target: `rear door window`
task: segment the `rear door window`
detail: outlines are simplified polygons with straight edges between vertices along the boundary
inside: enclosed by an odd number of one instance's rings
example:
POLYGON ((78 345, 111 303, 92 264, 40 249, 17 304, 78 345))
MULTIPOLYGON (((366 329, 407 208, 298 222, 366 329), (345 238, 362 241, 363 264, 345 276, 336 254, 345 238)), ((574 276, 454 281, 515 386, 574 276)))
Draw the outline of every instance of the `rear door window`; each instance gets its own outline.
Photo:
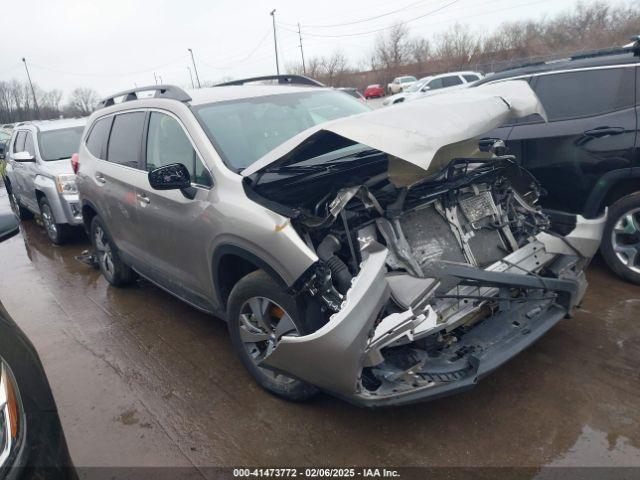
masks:
POLYGON ((140 168, 140 157, 145 116, 145 112, 132 112, 128 113, 119 114, 114 117, 108 144, 107 155, 107 161, 133 168, 140 168))
POLYGON ((19 131, 16 136, 13 147, 13 152, 16 153, 24 151, 25 142, 26 136, 27 131, 19 131))
POLYGON ((112 121, 112 117, 108 117, 97 120, 94 124, 87 138, 86 143, 87 148, 94 157, 102 159, 106 159, 105 148, 106 150, 106 141, 108 137, 112 121))
POLYGON ((550 121, 564 120, 581 117, 596 116, 631 107, 635 104, 635 72, 633 68, 613 68, 544 75, 539 76, 535 81, 534 88, 546 111, 550 121))
POLYGON ((163 166, 178 163, 183 164, 189 171, 192 183, 208 187, 212 186, 213 182, 210 174, 197 154, 185 131, 176 119, 168 115, 157 112, 151 112, 149 123, 146 151, 146 167, 148 171, 163 166))
POLYGON ((478 76, 469 74, 466 74, 462 77, 468 82, 474 82, 478 80, 479 78, 478 76))

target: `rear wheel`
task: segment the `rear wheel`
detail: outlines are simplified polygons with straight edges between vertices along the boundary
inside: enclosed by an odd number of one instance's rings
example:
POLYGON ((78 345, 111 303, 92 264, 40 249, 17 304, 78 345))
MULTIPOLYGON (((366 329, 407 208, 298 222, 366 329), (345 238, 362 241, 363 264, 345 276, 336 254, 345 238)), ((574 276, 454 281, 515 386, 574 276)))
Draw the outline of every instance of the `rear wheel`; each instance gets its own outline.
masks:
POLYGON ((601 251, 607 263, 614 272, 629 282, 640 284, 640 193, 635 193, 619 200, 609 208, 609 217, 603 235, 601 251))
POLYGON ((305 327, 303 318, 294 299, 268 275, 264 271, 258 270, 242 278, 233 289, 228 300, 229 330, 234 349, 244 365, 259 384, 271 393, 292 401, 300 401, 307 400, 318 392, 317 388, 305 382, 260 366, 260 362, 272 352, 283 335, 294 336, 304 335, 309 330, 305 327))
POLYGON ((11 208, 15 215, 21 220, 27 220, 33 218, 33 213, 21 205, 19 201, 13 192, 13 190, 9 190, 8 194, 11 208))
POLYGON ((50 205, 46 197, 42 197, 39 202, 39 203, 43 225, 48 236, 53 243, 57 245, 61 245, 65 243, 71 235, 72 231, 70 225, 57 223, 50 205))
POLYGON ((108 234, 100 217, 96 215, 93 219, 91 225, 91 237, 97 262, 102 273, 105 278, 111 285, 119 287, 133 283, 137 277, 136 273, 122 261, 116 248, 108 234))

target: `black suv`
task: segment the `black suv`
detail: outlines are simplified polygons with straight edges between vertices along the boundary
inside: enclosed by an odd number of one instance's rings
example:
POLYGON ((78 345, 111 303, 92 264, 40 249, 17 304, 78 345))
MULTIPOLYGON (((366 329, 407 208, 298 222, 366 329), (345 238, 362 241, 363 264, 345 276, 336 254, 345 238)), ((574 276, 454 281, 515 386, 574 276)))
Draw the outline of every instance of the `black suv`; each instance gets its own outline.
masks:
POLYGON ((549 122, 545 123, 539 118, 524 118, 494 131, 492 135, 507 141, 507 146, 538 179, 548 193, 541 202, 546 208, 582 214, 586 218, 596 217, 609 207, 609 219, 603 237, 601 252, 609 266, 619 275, 629 281, 640 284, 640 138, 638 132, 640 109, 640 39, 634 36, 634 43, 621 49, 590 53, 552 62, 528 65, 497 73, 481 80, 478 84, 520 79, 528 81, 539 97, 547 112, 549 122))

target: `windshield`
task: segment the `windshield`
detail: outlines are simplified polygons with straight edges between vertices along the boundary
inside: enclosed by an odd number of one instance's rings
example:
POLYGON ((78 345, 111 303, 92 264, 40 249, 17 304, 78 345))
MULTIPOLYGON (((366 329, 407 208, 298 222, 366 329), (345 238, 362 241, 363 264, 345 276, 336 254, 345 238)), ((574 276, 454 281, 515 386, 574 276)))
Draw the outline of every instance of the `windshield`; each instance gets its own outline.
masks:
POLYGON ((400 79, 401 83, 405 83, 414 82, 416 81, 416 78, 414 77, 403 77, 400 79))
POLYGON ((194 108, 210 139, 219 150, 228 166, 237 171, 244 169, 273 149, 306 129, 327 121, 369 111, 369 107, 352 97, 339 92, 322 90, 297 93, 263 96, 209 104, 194 108))
POLYGON ((43 160, 48 161, 60 160, 70 158, 72 154, 78 152, 81 137, 84 127, 80 126, 69 128, 40 132, 38 137, 40 153, 43 160))

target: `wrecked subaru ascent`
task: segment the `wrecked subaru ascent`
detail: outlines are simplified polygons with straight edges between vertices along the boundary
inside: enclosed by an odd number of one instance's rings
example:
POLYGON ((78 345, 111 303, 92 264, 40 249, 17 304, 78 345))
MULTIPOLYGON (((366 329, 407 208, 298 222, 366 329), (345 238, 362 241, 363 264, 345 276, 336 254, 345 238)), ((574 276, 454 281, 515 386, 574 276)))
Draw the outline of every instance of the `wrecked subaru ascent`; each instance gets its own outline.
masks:
MULTIPOLYGON (((81 147, 79 181, 87 227, 91 231, 100 267, 113 284, 122 284, 140 274, 201 309, 226 317, 234 347, 247 369, 263 387, 287 399, 303 400, 322 390, 362 406, 402 405, 470 389, 483 377, 529 346, 562 319, 570 317, 582 299, 587 285, 583 271, 598 248, 605 220, 542 210, 536 203, 541 192, 536 181, 498 141, 486 138, 486 133, 515 118, 546 114, 526 82, 514 81, 428 98, 391 109, 364 112, 331 89, 287 86, 219 86, 176 101, 160 98, 127 101, 94 113, 91 124, 108 114, 117 117, 128 109, 172 109, 172 120, 181 121, 196 167, 157 158, 139 171, 129 167, 122 181, 132 185, 131 197, 140 200, 120 206, 147 227, 166 218, 163 228, 151 228, 154 238, 136 245, 135 224, 124 233, 109 216, 116 210, 93 179, 98 173, 108 185, 118 169, 92 157, 85 144, 81 147), (274 143, 267 153, 238 167, 231 159, 255 157, 255 138, 274 143), (162 250, 154 260, 153 249, 162 250)), ((145 163, 157 140, 148 137, 145 163)), ((156 130, 152 111, 146 135, 156 130)), ((160 144, 158 155, 168 150, 160 144)))

